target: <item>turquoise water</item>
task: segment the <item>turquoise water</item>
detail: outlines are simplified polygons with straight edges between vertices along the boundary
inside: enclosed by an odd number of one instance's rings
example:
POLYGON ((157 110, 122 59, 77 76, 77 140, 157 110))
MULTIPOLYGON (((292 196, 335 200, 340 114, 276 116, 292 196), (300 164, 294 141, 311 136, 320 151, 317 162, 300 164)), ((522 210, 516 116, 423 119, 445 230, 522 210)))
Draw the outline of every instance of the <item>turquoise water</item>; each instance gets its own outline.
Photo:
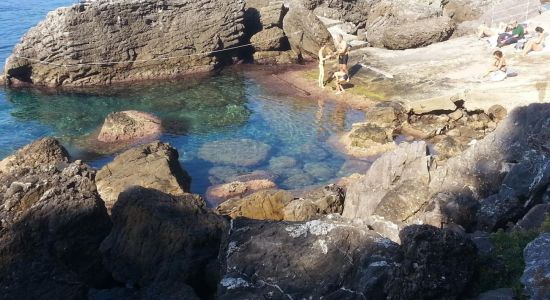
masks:
MULTIPOLYGON (((165 132, 160 139, 178 148, 181 163, 192 177, 192 192, 203 194, 208 186, 229 180, 232 175, 246 174, 255 170, 264 170, 277 175, 276 183, 283 188, 298 188, 303 186, 324 183, 338 176, 348 175, 346 157, 327 146, 327 140, 332 134, 344 131, 354 122, 362 120, 363 114, 346 106, 329 102, 319 103, 310 99, 291 99, 270 94, 255 81, 236 71, 228 70, 219 75, 201 79, 155 83, 80 92, 50 92, 28 89, 0 89, 0 158, 5 157, 15 150, 40 137, 53 136, 59 139, 69 150, 74 159, 82 159, 96 167, 100 167, 112 159, 113 154, 102 154, 88 141, 110 112, 133 109, 152 113, 161 118, 165 132), (199 157, 199 149, 208 142, 232 139, 248 139, 269 145, 271 149, 265 158, 255 165, 246 167, 224 165, 207 161, 199 157), (297 164, 288 164, 293 158, 297 164)), ((20 36, 44 16, 47 11, 75 1, 15 1, 9 0, 0 4, 0 59, 5 59, 20 36)), ((230 153, 243 150, 227 148, 222 151, 230 153)))

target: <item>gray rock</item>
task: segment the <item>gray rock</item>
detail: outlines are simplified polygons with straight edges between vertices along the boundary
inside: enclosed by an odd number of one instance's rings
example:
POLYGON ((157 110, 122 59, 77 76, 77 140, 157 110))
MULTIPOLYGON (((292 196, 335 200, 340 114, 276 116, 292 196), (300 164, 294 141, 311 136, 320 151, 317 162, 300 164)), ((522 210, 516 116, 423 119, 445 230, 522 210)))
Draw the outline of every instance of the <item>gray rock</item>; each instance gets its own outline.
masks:
POLYGON ((404 253, 404 259, 395 265, 386 288, 388 299, 457 299, 473 277, 477 259, 476 247, 467 237, 459 233, 446 229, 440 229, 427 225, 413 225, 403 229, 399 235, 402 242, 401 247, 404 253))
POLYGON ((530 299, 537 300, 550 299, 550 250, 550 233, 544 233, 528 244, 523 253, 526 267, 520 280, 525 288, 525 292, 529 295, 530 299))
POLYGON ((396 127, 400 125, 400 123, 406 120, 406 112, 404 107, 400 103, 391 101, 393 102, 387 101, 389 102, 382 102, 372 107, 369 107, 365 112, 365 120, 369 123, 375 125, 379 127, 396 127))
POLYGON ((271 148, 269 145, 256 141, 248 139, 235 139, 231 140, 227 140, 215 141, 204 144, 199 150, 198 156, 202 159, 217 164, 223 164, 246 167, 257 165, 266 159, 271 148))
POLYGON ((530 209, 527 214, 525 214, 521 220, 516 223, 516 228, 520 229, 529 230, 536 230, 540 229, 545 220, 545 218, 550 217, 550 204, 539 204, 530 209))
POLYGON ((115 279, 128 285, 141 287, 145 290, 149 287, 157 287, 155 293, 162 292, 161 285, 176 288, 187 284, 197 291, 208 292, 215 290, 216 275, 210 271, 216 268, 220 242, 227 224, 223 218, 198 205, 197 196, 189 194, 175 197, 156 190, 139 187, 132 187, 121 193, 112 210, 113 229, 101 244, 100 248, 106 265, 112 273, 115 279))
POLYGON ((259 32, 252 36, 250 42, 254 44, 254 49, 257 51, 281 51, 286 42, 288 45, 287 39, 282 29, 277 27, 273 27, 268 29, 265 29, 259 32))
POLYGON ((104 1, 92 1, 86 5, 78 4, 68 7, 60 8, 48 15, 46 19, 33 28, 29 30, 8 59, 5 69, 7 74, 17 80, 38 85, 58 86, 106 85, 110 83, 181 76, 189 72, 211 70, 224 57, 230 57, 232 52, 226 52, 220 55, 191 55, 230 47, 238 45, 243 35, 243 3, 239 1, 225 0, 167 1, 160 3, 154 0, 104 1), (72 67, 59 67, 58 64, 98 63, 106 61, 120 61, 125 63, 110 63, 72 67), (43 64, 17 57, 25 57, 53 64, 43 64), (175 57, 170 59, 159 59, 164 57, 175 57))
POLYGON ((427 46, 436 42, 447 40, 452 34, 455 28, 455 25, 450 18, 443 16, 442 17, 432 18, 403 23, 396 26, 391 26, 384 31, 381 41, 385 48, 396 50, 415 48, 427 46))
POLYGON ((513 289, 509 288, 501 288, 499 289, 491 290, 478 295, 477 300, 512 300, 516 299, 513 289))
POLYGON ((168 144, 157 142, 143 145, 130 149, 119 155, 110 163, 106 165, 97 172, 96 179, 97 188, 109 211, 118 198, 119 194, 131 186, 137 185, 148 188, 152 188, 175 196, 182 195, 189 191, 190 179, 186 171, 182 169, 178 159, 178 152, 168 144))
POLYGON ((295 199, 284 207, 284 220, 291 221, 307 221, 320 218, 324 215, 337 213, 338 214, 342 214, 345 197, 345 193, 342 187, 340 187, 334 184, 331 184, 323 187, 311 189, 307 189, 304 191, 295 192, 296 199, 295 199))
POLYGON ((299 0, 291 0, 289 3, 288 11, 283 20, 283 29, 289 41, 291 48, 299 58, 304 58, 308 57, 317 58, 318 52, 320 48, 323 44, 327 44, 332 48, 332 39, 331 35, 322 22, 310 11, 305 7, 303 1, 299 0))
POLYGON ((88 287, 99 287, 111 284, 111 277, 103 267, 101 256, 98 250, 99 245, 111 230, 111 223, 105 207, 98 194, 93 180, 95 173, 91 168, 80 163, 66 164, 65 150, 54 139, 43 139, 18 151, 10 161, 10 172, 0 174, 0 273, 0 288, 4 299, 84 299, 88 287), (63 165, 51 165, 63 161, 63 165))
POLYGON ((250 0, 245 0, 245 12, 244 16, 245 30, 252 34, 256 33, 263 29, 276 28, 276 27, 281 28, 285 11, 283 1, 250 0))
POLYGON ((327 219, 304 222, 289 223, 285 222, 265 222, 240 219, 234 220, 222 256, 224 260, 221 279, 218 292, 220 299, 258 299, 267 294, 274 299, 295 298, 356 299, 361 296, 370 299, 384 299, 385 295, 383 289, 384 284, 387 280, 388 271, 399 256, 399 249, 398 245, 373 233, 366 228, 354 226, 347 222, 337 219, 327 219))

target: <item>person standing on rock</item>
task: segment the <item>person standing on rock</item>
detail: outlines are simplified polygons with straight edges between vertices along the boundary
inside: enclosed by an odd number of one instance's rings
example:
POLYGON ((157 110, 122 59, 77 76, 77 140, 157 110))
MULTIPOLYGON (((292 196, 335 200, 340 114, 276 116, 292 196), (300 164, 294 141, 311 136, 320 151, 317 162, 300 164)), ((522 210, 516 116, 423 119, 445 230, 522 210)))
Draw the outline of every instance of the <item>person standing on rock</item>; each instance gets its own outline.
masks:
POLYGON ((344 40, 342 35, 338 34, 336 38, 336 45, 338 58, 338 62, 340 71, 345 72, 346 76, 346 81, 349 82, 349 71, 347 65, 349 57, 350 45, 344 40))

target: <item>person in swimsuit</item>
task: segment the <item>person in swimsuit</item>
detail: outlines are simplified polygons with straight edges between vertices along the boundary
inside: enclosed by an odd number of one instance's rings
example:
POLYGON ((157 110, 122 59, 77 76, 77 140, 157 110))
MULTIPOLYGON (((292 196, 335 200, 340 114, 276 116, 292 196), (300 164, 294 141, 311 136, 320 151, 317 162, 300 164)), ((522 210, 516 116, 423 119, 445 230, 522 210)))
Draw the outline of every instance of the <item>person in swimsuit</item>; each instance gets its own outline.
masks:
POLYGON ((349 82, 349 73, 347 65, 349 57, 349 53, 350 47, 348 43, 344 40, 342 35, 338 34, 336 38, 337 48, 336 46, 337 50, 339 69, 344 72, 345 72, 347 79, 346 81, 349 82))
POLYGON ((544 48, 545 36, 544 29, 540 27, 536 27, 535 30, 535 37, 527 42, 524 47, 522 55, 525 56, 531 51, 542 51, 544 48))
POLYGON ((320 49, 318 54, 319 60, 319 76, 318 81, 319 87, 324 88, 325 86, 325 81, 324 79, 325 75, 325 71, 324 64, 325 66, 325 61, 331 58, 333 56, 329 54, 325 56, 325 52, 327 47, 327 44, 323 44, 320 49))
POLYGON ((484 77, 490 75, 490 80, 493 81, 500 81, 504 80, 507 76, 507 68, 506 61, 503 55, 502 51, 498 50, 493 53, 493 60, 491 65, 487 71, 483 76, 484 77))
POLYGON ((345 69, 341 66, 339 71, 335 72, 333 75, 333 76, 335 79, 336 90, 336 94, 340 94, 344 92, 345 92, 345 90, 342 84, 349 81, 349 78, 347 74, 345 69))

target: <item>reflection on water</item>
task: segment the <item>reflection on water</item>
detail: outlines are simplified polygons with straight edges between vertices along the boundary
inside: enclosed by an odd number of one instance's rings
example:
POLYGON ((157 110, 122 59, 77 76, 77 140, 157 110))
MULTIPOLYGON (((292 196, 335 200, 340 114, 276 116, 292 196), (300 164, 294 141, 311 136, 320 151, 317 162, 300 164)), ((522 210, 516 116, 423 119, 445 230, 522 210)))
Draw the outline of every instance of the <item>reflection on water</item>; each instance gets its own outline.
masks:
MULTIPOLYGON (((80 158, 99 168, 113 157, 95 153, 93 149, 79 149, 79 141, 99 128, 107 114, 114 111, 137 110, 153 113, 162 119, 165 133, 160 139, 168 142, 178 149, 181 162, 192 177, 192 192, 204 193, 208 186, 230 180, 232 175, 238 175, 261 169, 277 176, 276 183, 283 188, 293 188, 322 183, 337 176, 347 175, 341 170, 346 158, 329 147, 325 142, 332 134, 341 132, 363 118, 363 114, 344 105, 325 101, 316 102, 309 99, 294 99, 271 95, 252 80, 237 74, 228 73, 200 80, 188 80, 134 87, 121 87, 100 91, 88 90, 84 92, 47 92, 36 90, 5 90, 0 96, 0 156, 4 157, 17 148, 37 138, 48 135, 56 136, 67 146, 74 158, 80 158), (244 138, 271 145, 270 153, 258 165, 250 167, 224 166, 206 161, 198 157, 198 149, 211 141, 244 138), (295 160, 295 164, 282 166, 279 162, 295 160)), ((239 149, 223 149, 223 152, 239 151, 239 149)))

